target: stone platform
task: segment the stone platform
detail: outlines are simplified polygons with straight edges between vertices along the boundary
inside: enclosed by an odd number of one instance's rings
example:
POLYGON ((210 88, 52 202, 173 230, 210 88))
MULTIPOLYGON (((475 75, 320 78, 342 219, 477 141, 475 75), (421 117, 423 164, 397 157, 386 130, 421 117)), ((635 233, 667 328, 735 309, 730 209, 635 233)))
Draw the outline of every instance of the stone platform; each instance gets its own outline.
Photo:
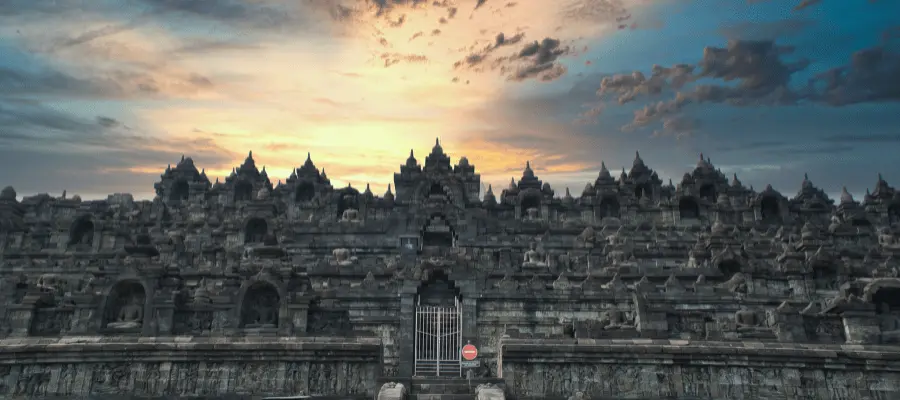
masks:
POLYGON ((237 398, 245 399, 304 394, 337 398, 373 397, 375 393, 374 383, 382 368, 382 346, 379 338, 303 337, 261 338, 141 337, 84 337, 58 339, 0 339, 0 399, 23 398, 36 399, 69 398, 115 399, 130 398, 237 398))
POLYGON ((740 399, 771 400, 778 399, 855 399, 888 400, 900 398, 900 352, 895 346, 861 345, 826 345, 744 341, 738 342, 633 339, 613 340, 538 340, 517 339, 504 341, 502 352, 502 375, 510 398, 566 399, 579 392, 587 399, 713 399, 717 400, 740 399))

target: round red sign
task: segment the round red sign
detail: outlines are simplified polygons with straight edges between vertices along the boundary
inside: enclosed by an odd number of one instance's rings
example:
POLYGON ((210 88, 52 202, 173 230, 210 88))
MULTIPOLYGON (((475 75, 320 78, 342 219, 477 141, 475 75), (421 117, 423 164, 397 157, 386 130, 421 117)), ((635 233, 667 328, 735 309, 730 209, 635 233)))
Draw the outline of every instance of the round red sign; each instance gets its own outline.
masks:
POLYGON ((475 345, 467 344, 462 347, 461 351, 461 355, 464 360, 469 361, 473 360, 477 357, 478 351, 475 345))

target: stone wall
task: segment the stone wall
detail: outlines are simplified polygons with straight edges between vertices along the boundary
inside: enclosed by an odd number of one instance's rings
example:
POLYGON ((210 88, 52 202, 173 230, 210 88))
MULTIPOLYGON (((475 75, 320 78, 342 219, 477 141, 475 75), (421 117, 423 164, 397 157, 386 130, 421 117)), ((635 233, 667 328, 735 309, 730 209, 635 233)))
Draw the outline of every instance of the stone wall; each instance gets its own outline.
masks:
POLYGON ((342 338, 304 337, 217 339, 191 337, 135 338, 70 337, 63 339, 0 339, 0 398, 74 398, 92 396, 135 396, 139 398, 194 396, 217 398, 226 395, 267 396, 309 395, 336 395, 372 398, 375 394, 375 380, 381 373, 381 342, 374 338, 342 338))
POLYGON ((846 399, 888 400, 900 398, 900 352, 896 347, 851 345, 815 345, 751 342, 707 342, 697 343, 685 340, 626 339, 622 340, 539 340, 505 339, 502 345, 502 376, 506 383, 508 398, 521 399, 534 396, 549 399, 563 399, 580 392, 587 398, 646 399, 662 398, 727 400, 732 399, 813 399, 817 400, 846 399))

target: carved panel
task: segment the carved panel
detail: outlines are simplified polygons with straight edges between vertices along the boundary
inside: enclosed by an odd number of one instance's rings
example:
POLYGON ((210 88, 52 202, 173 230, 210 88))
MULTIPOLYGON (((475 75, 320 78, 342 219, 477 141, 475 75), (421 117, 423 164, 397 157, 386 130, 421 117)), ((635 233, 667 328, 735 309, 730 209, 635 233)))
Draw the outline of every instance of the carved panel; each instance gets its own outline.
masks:
POLYGON ((31 325, 29 329, 29 335, 34 336, 54 336, 66 333, 70 330, 73 314, 72 308, 50 307, 36 307, 32 316, 31 325))
POLYGON ((846 340, 844 326, 842 319, 838 316, 823 315, 825 316, 804 316, 803 320, 804 326, 807 336, 812 342, 823 343, 834 343, 843 344, 846 340))
POLYGON ((338 333, 348 333, 352 331, 353 327, 349 318, 349 313, 345 310, 330 310, 314 306, 309 309, 307 319, 307 333, 311 335, 324 334, 329 333, 333 334, 338 333))

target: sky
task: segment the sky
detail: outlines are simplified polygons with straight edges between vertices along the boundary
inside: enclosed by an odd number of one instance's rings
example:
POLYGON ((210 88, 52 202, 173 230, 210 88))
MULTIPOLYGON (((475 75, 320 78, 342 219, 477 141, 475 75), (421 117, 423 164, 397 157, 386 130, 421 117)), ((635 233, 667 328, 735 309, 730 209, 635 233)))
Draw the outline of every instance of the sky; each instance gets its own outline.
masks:
POLYGON ((676 183, 695 166, 701 153, 724 172, 759 190, 769 184, 789 197, 798 191, 804 175, 834 197, 845 187, 858 197, 874 186, 879 172, 895 187, 900 175, 900 0, 85 0, 53 1, 1 0, 0 17, 0 186, 13 185, 20 197, 40 193, 79 195, 87 200, 125 191, 140 199, 153 199, 153 186, 167 166, 188 155, 213 180, 227 176, 250 152, 275 183, 303 164, 308 152, 318 168, 324 168, 335 187, 369 185, 376 194, 383 193, 412 148, 421 163, 437 137, 454 162, 465 155, 487 183, 499 189, 521 176, 525 162, 561 196, 568 187, 576 197, 597 176, 602 161, 614 172, 631 166, 637 150, 648 166, 676 183))

